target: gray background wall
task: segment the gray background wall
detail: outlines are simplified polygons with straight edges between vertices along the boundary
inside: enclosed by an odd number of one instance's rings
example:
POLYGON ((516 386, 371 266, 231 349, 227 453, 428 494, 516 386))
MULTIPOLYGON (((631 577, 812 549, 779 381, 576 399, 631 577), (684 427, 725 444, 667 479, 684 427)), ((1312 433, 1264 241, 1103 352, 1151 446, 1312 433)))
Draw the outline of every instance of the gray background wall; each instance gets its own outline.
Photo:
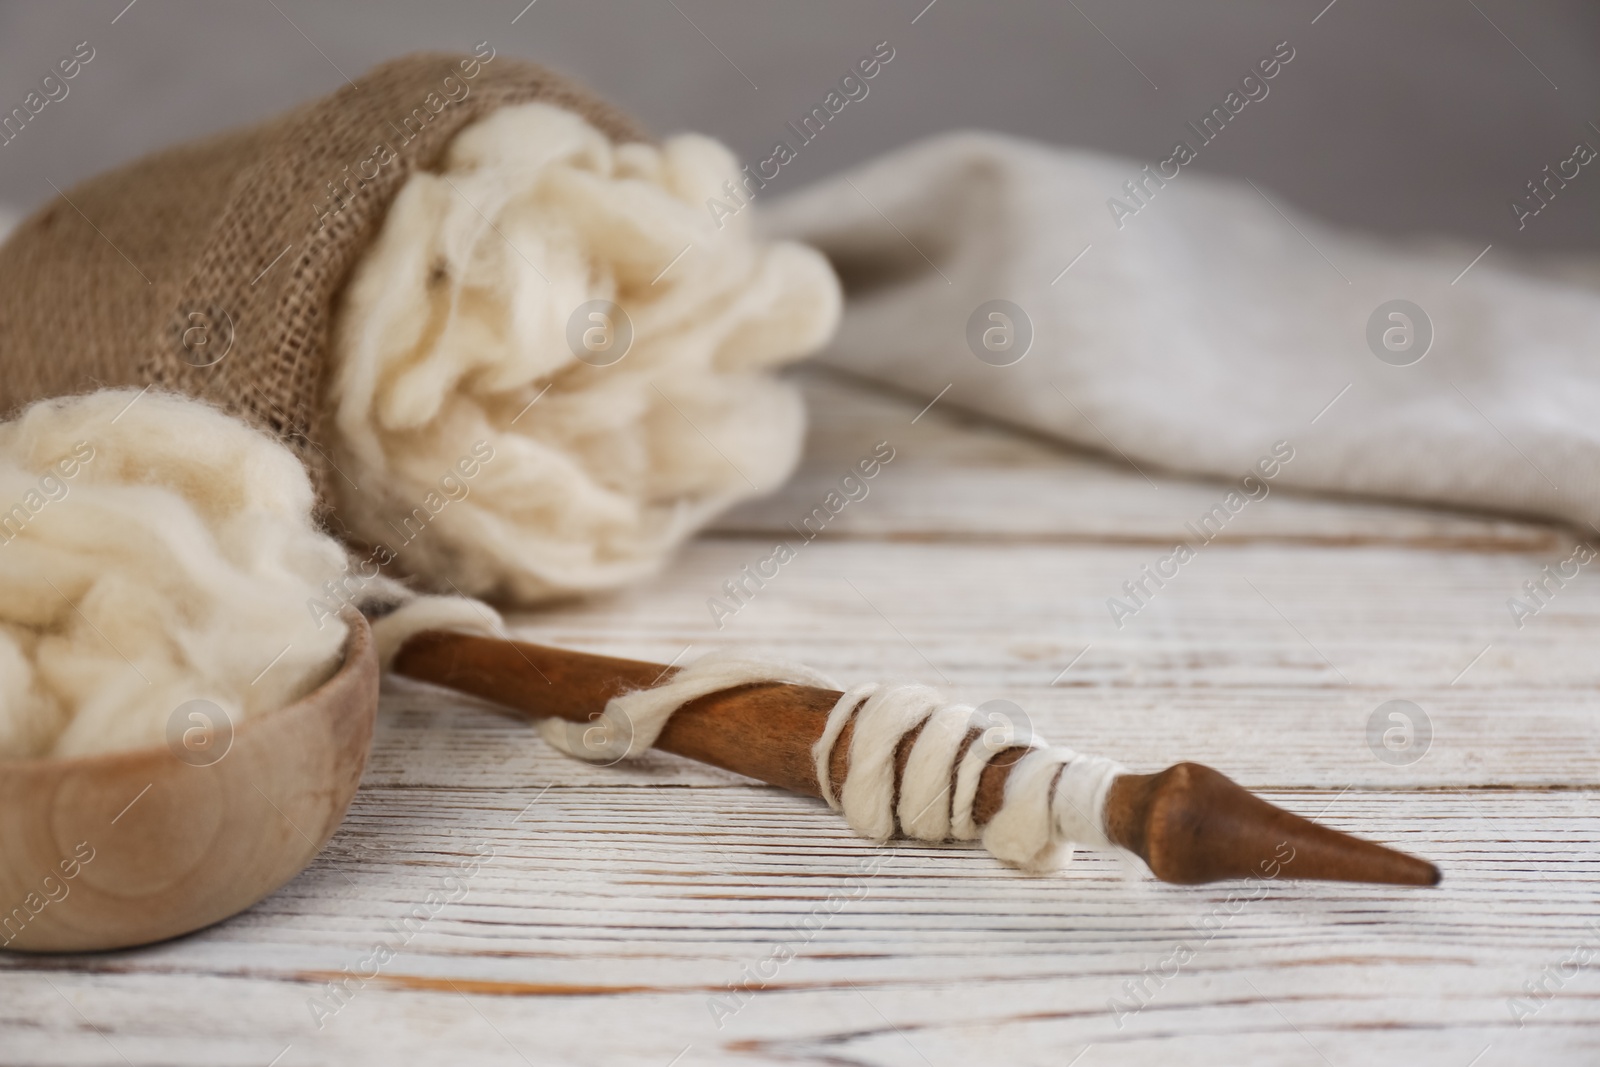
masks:
POLYGON ((1509 0, 1335 0, 1180 2, 935 0, 779 2, 775 0, 559 0, 428 3, 155 0, 13 1, 0 5, 0 111, 8 111, 80 40, 98 53, 61 102, 49 105, 0 155, 0 203, 28 209, 74 180, 160 145, 257 118, 327 90, 385 57, 420 48, 464 48, 487 38, 499 52, 549 63, 583 79, 664 133, 693 127, 725 139, 746 161, 764 158, 786 122, 814 106, 849 65, 886 39, 898 52, 863 102, 850 105, 778 180, 790 188, 921 136, 955 127, 986 127, 1155 160, 1279 40, 1291 41, 1297 58, 1199 160, 1200 170, 1249 177, 1323 217, 1387 232, 1450 232, 1510 247, 1592 249, 1600 245, 1600 163, 1588 168, 1519 234, 1506 202, 1544 167, 1566 158, 1579 138, 1599 146, 1600 5, 1577 0, 1517 4, 1509 0))

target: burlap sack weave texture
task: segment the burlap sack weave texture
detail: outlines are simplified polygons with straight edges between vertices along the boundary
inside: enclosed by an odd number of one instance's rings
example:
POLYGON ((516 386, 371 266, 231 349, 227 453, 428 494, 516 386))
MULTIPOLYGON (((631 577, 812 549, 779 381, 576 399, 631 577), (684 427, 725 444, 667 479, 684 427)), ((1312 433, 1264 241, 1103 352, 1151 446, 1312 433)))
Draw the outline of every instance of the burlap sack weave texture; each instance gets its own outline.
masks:
POLYGON ((19 226, 0 251, 0 413, 9 413, 33 400, 105 387, 153 385, 201 398, 280 438, 305 462, 326 506, 330 463, 317 441, 335 301, 354 265, 374 240, 388 207, 411 173, 435 167, 454 135, 499 107, 539 100, 577 112, 618 142, 647 139, 629 118, 570 81, 535 65, 497 56, 482 45, 477 55, 418 54, 383 63, 349 85, 265 123, 164 150, 70 188, 19 226))

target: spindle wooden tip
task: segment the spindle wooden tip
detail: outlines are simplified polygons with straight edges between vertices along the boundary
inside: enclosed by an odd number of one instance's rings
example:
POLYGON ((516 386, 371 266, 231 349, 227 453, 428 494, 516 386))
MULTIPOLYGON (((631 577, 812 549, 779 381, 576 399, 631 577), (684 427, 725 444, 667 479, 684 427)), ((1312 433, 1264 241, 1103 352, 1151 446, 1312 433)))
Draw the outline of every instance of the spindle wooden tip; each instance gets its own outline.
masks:
POLYGON ((1267 803, 1211 767, 1185 761, 1153 775, 1124 775, 1113 781, 1105 806, 1105 829, 1111 840, 1140 856, 1159 879, 1178 884, 1198 884, 1239 877, 1311 879, 1423 886, 1437 885, 1442 875, 1436 866, 1413 856, 1326 827, 1267 803))

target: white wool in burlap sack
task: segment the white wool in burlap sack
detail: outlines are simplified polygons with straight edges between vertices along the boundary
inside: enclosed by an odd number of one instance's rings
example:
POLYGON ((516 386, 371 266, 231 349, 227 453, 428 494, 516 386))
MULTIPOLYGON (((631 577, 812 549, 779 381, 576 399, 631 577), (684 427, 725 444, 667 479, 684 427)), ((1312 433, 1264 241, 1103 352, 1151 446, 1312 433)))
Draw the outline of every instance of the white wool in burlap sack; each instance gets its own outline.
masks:
MULTIPOLYGON (((404 569, 467 593, 534 599, 619 585, 655 570, 673 547, 726 505, 779 486, 797 461, 805 419, 798 391, 770 372, 821 345, 836 327, 840 297, 830 266, 809 247, 754 239, 748 210, 717 223, 706 203, 740 178, 737 162, 722 145, 696 134, 618 147, 577 115, 540 103, 502 109, 459 135, 439 172, 411 176, 344 294, 335 329, 335 370, 331 385, 339 516, 355 535, 395 550, 404 569), (633 342, 622 360, 603 367, 579 359, 568 335, 575 313, 592 300, 615 300, 631 321, 633 342)), ((605 323, 578 314, 578 329, 604 344, 605 323)))
POLYGON ((152 392, 114 390, 34 404, 0 427, 0 758, 82 755, 162 743, 173 711, 190 700, 210 700, 237 723, 288 704, 330 676, 338 663, 347 627, 338 618, 317 621, 306 604, 345 569, 344 551, 311 522, 313 491, 302 465, 278 443, 201 403, 152 392))

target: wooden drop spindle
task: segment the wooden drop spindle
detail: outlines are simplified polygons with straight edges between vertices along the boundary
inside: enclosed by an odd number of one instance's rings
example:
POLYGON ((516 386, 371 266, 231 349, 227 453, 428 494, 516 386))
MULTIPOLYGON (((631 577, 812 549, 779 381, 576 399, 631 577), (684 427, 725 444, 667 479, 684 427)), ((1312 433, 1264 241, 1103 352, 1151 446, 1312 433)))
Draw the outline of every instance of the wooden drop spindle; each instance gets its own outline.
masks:
MULTIPOLYGON (((1416 885, 1436 885, 1441 874, 1431 863, 1320 825, 1265 802, 1214 769, 1195 763, 1180 763, 1155 774, 1118 776, 1106 800, 1104 829, 1109 839, 1139 856, 1159 879, 1182 885, 1253 876, 1416 885)), ((398 652, 393 667, 396 673, 477 696, 537 718, 554 717, 580 723, 596 719, 612 696, 658 685, 676 672, 670 667, 476 635, 432 631, 413 636, 398 652)), ((801 794, 821 796, 810 753, 841 693, 809 686, 763 683, 713 693, 686 704, 671 717, 654 746, 801 794)), ((1000 808, 1009 771, 1027 749, 1014 746, 995 755, 981 775, 973 811, 981 826, 1000 808)), ((836 790, 846 781, 852 725, 846 725, 831 753, 830 772, 836 790)), ((915 733, 899 746, 896 773, 903 773, 915 733)))

